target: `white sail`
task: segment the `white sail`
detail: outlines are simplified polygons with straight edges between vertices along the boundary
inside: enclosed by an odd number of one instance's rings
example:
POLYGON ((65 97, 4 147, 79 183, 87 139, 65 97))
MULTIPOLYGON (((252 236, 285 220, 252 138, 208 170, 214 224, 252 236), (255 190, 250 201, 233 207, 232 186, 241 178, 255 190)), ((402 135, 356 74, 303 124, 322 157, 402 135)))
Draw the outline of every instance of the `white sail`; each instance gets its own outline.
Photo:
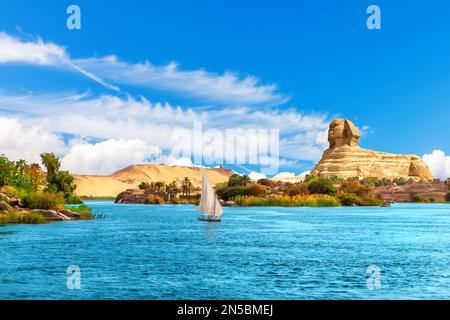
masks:
POLYGON ((211 215, 219 217, 222 215, 223 211, 222 207, 219 202, 215 193, 205 173, 202 173, 202 191, 201 196, 200 203, 197 210, 205 213, 211 215))

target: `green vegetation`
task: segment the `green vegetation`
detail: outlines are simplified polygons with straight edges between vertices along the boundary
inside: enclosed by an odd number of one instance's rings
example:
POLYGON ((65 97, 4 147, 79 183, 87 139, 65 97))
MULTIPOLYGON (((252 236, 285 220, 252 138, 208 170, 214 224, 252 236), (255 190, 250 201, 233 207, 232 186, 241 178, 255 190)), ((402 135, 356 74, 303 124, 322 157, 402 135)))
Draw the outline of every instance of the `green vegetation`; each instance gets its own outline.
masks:
POLYGON ((147 197, 142 201, 147 204, 162 204, 166 202, 173 204, 198 204, 199 196, 198 192, 202 189, 193 186, 193 184, 187 176, 180 181, 178 179, 168 183, 162 181, 152 182, 141 182, 138 186, 139 189, 144 191, 143 196, 147 197))
POLYGON ((157 195, 149 195, 145 200, 144 204, 164 204, 164 202, 165 202, 163 198, 157 195))
POLYGON ((275 181, 267 179, 258 180, 257 183, 248 182, 244 176, 232 175, 227 183, 216 185, 216 194, 224 201, 233 201, 239 205, 244 206, 354 206, 378 206, 383 205, 383 201, 378 197, 373 194, 373 187, 369 184, 364 184, 357 179, 350 179, 345 181, 337 178, 328 179, 316 177, 310 177, 304 182, 295 182, 297 183, 275 181))
POLYGON ((291 207, 296 206, 319 207, 326 207, 339 206, 340 204, 338 200, 334 196, 326 195, 320 195, 317 194, 313 195, 308 195, 288 196, 276 195, 268 197, 239 196, 234 198, 236 203, 241 206, 276 206, 291 207))
POLYGON ((308 183, 308 190, 310 194, 327 194, 332 196, 336 195, 337 191, 337 189, 331 180, 321 178, 317 177, 313 177, 315 178, 310 179, 308 183))
POLYGON ((244 175, 234 174, 229 177, 228 184, 229 187, 241 186, 245 186, 244 187, 251 183, 251 180, 248 175, 244 175))
POLYGON ((138 186, 139 189, 141 190, 145 190, 149 189, 153 187, 150 183, 145 182, 141 182, 138 186))
MULTIPOLYGON (((37 163, 27 164, 24 160, 12 161, 3 155, 0 155, 0 199, 15 210, 1 211, 0 223, 41 223, 46 221, 45 217, 40 213, 28 211, 25 209, 59 210, 63 209, 65 204, 70 203, 74 203, 79 204, 83 201, 73 194, 76 187, 74 183, 74 177, 67 171, 60 171, 60 161, 53 153, 42 153, 41 158, 45 171, 37 163)), ((93 218, 87 214, 87 207, 85 206, 79 209, 84 212, 88 218, 93 218)))
POLYGON ((410 193, 410 201, 414 203, 422 203, 427 202, 426 199, 424 199, 421 195, 416 193, 412 193, 411 195, 410 193))
POLYGON ((446 195, 445 200, 448 202, 450 202, 450 190, 446 195))
POLYGON ((217 188, 217 195, 222 199, 226 201, 232 200, 234 198, 238 196, 250 196, 259 197, 263 196, 268 192, 265 186, 257 184, 245 186, 239 185, 232 187, 227 185, 221 188, 217 188))
POLYGON ((412 193, 409 195, 410 201, 410 202, 415 203, 443 203, 447 201, 448 202, 449 200, 447 199, 448 195, 449 194, 447 194, 445 199, 436 199, 435 197, 425 198, 421 195, 417 193, 412 193))
POLYGON ((64 198, 62 194, 58 193, 53 193, 46 191, 39 191, 35 192, 27 193, 22 199, 24 207, 31 209, 35 209, 56 210, 64 208, 64 198))
POLYGON ((66 204, 65 208, 73 212, 79 213, 80 214, 85 217, 86 220, 90 220, 94 218, 93 214, 92 213, 92 209, 89 207, 83 204, 82 204, 78 206, 67 206, 66 204))
POLYGON ((363 184, 370 185, 374 187, 386 186, 393 185, 402 186, 408 183, 413 183, 414 181, 413 179, 397 178, 392 180, 383 178, 384 179, 372 178, 366 178, 361 180, 362 185, 363 184))
POLYGON ((81 201, 78 197, 74 196, 74 192, 77 186, 74 183, 74 177, 67 171, 60 171, 60 166, 61 164, 59 158, 52 153, 42 153, 41 158, 42 162, 46 169, 47 190, 52 193, 62 193, 67 203, 81 203, 81 201))
POLYGON ((183 180, 181 189, 182 189, 183 196, 190 198, 188 197, 190 197, 193 185, 189 178, 187 177, 186 176, 183 180))
POLYGON ((9 212, 0 213, 0 224, 36 224, 45 223, 45 219, 43 215, 39 213, 33 212, 32 212, 7 211, 9 212))

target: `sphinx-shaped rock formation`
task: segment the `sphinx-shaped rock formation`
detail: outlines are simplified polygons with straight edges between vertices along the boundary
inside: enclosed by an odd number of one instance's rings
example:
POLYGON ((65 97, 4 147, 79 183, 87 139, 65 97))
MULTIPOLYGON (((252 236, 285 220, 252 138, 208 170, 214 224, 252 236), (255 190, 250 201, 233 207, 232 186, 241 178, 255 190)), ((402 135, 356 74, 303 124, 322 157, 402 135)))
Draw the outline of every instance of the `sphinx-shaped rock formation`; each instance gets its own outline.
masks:
POLYGON ((401 178, 428 181, 433 180, 433 177, 427 165, 416 155, 400 155, 364 149, 359 147, 359 132, 357 128, 351 121, 344 119, 337 119, 332 121, 329 127, 328 139, 330 146, 324 153, 320 161, 310 174, 322 177, 337 177, 345 179, 354 177, 365 178, 371 177, 380 179, 384 178, 389 179, 401 178))

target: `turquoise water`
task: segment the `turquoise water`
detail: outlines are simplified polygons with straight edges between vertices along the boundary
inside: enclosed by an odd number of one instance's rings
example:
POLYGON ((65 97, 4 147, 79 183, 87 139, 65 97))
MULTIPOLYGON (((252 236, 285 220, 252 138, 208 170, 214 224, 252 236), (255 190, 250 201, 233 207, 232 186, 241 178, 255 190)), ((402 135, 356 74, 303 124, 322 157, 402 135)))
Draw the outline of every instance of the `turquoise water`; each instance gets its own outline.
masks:
POLYGON ((382 299, 450 299, 450 205, 395 205, 389 208, 225 208, 223 223, 204 223, 196 220, 198 214, 193 206, 172 206, 118 205, 108 202, 88 202, 96 213, 105 213, 105 218, 96 220, 35 225, 9 225, 0 227, 0 299, 382 299), (67 268, 70 264, 80 266, 81 289, 72 291, 67 288, 67 268), (378 285, 369 290, 367 268, 373 264, 381 270, 378 285))

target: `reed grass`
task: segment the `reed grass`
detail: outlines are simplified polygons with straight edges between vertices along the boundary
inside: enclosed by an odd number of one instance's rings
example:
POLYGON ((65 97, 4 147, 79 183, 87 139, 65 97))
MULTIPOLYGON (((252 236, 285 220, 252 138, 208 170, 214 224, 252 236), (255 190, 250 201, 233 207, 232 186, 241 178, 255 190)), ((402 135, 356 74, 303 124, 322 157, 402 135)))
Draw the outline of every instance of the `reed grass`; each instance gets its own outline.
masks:
POLYGON ((10 212, 0 213, 0 224, 38 224, 45 223, 46 221, 43 215, 39 213, 35 212, 31 212, 9 211, 10 212))
POLYGON ((70 205, 66 205, 65 208, 69 210, 77 213, 80 214, 85 217, 86 220, 90 220, 94 219, 94 215, 92 213, 92 209, 86 205, 84 204, 77 206, 70 205))
POLYGON ((242 196, 238 196, 234 198, 234 202, 241 206, 273 206, 294 207, 298 206, 311 207, 327 207, 340 206, 340 203, 334 196, 318 194, 311 195, 299 195, 291 196, 281 195, 277 195, 266 197, 242 196))

